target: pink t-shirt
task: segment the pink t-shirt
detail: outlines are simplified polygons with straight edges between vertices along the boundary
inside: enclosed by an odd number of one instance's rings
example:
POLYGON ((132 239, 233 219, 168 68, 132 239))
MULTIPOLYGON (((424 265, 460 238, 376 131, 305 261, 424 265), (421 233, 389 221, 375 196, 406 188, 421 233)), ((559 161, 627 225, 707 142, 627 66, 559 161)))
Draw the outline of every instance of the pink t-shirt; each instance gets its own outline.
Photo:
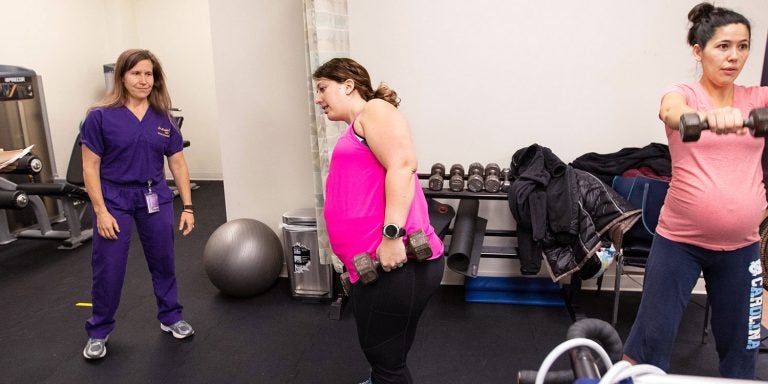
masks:
MULTIPOLYGON (((666 129, 672 164, 672 176, 669 190, 662 208, 656 232, 671 240, 714 250, 735 250, 760 240, 758 229, 766 203, 761 160, 764 143, 764 138, 755 138, 750 135, 718 135, 708 130, 702 131, 700 141, 683 143, 678 130, 666 129)), ((752 109, 768 106, 768 87, 751 87, 735 86, 732 107, 738 108, 746 119, 752 109)), ((707 93, 699 83, 675 85, 665 90, 664 94, 671 92, 681 93, 685 98, 687 105, 698 111, 710 110, 714 108, 707 93)))
MULTIPOLYGON (((350 275, 351 282, 357 281, 358 277, 352 262, 354 256, 367 251, 374 259, 376 250, 382 240, 382 231, 385 213, 385 180, 386 170, 378 161, 370 149, 356 136, 352 127, 353 122, 338 140, 333 150, 326 185, 326 198, 324 206, 324 213, 330 244, 334 252, 345 265, 350 275)), ((440 257, 444 251, 443 244, 430 224, 426 199, 418 179, 414 176, 414 196, 404 228, 407 234, 419 229, 423 229, 430 243, 434 258, 440 257)))

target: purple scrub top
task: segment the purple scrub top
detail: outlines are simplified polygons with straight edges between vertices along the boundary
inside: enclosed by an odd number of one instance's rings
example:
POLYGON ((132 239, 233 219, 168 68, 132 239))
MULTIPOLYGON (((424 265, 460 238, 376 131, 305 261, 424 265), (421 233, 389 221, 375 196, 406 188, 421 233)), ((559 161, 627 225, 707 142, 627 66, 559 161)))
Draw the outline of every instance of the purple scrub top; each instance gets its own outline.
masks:
POLYGON ((102 181, 121 186, 146 186, 149 180, 160 189, 166 189, 164 155, 169 157, 183 149, 183 140, 180 132, 165 113, 161 113, 150 107, 141 121, 125 106, 95 108, 88 113, 81 129, 81 142, 101 158, 100 175, 102 181))

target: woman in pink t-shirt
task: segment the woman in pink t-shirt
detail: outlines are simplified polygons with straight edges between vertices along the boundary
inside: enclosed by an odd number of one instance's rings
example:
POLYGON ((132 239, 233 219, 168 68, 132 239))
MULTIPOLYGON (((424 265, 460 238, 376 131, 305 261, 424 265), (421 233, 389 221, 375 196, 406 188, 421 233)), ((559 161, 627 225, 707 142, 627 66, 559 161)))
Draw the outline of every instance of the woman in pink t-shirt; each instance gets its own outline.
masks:
POLYGON ((408 123, 398 108, 399 100, 395 91, 382 84, 374 91, 367 70, 355 61, 345 58, 335 58, 321 66, 312 74, 317 86, 315 100, 330 121, 346 121, 348 127, 334 146, 327 179, 324 213, 330 244, 334 252, 344 264, 352 282, 350 296, 356 321, 360 345, 371 366, 371 377, 364 382, 383 383, 412 383, 407 363, 407 355, 414 339, 419 318, 429 299, 439 287, 443 272, 443 245, 430 224, 425 196, 416 175, 417 165, 408 123), (425 262, 408 261, 404 239, 416 230, 424 231, 433 256, 425 262), (360 281, 352 258, 364 252, 381 263, 377 281, 369 284, 360 281))
POLYGON ((672 178, 646 267, 643 294, 638 314, 624 348, 625 358, 632 362, 652 364, 667 370, 680 319, 699 276, 703 273, 712 310, 711 324, 720 360, 719 371, 723 377, 754 379, 760 331, 762 284, 758 229, 766 203, 761 162, 764 139, 752 137, 742 124, 751 110, 768 106, 768 87, 745 87, 734 84, 749 55, 751 31, 750 22, 737 12, 702 2, 689 12, 690 27, 688 37, 695 58, 701 64, 702 74, 698 83, 673 85, 664 91, 659 116, 665 125, 672 162, 672 178), (697 141, 683 142, 679 131, 681 116, 687 113, 696 113, 710 125, 697 141))

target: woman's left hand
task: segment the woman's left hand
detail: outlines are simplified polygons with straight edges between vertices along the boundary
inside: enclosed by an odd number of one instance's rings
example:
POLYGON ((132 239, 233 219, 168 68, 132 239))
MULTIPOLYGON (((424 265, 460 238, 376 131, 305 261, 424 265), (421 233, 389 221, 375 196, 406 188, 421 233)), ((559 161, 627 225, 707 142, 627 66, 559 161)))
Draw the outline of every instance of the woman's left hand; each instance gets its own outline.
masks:
POLYGON ((400 267, 407 262, 407 258, 405 250, 405 246, 401 238, 393 240, 384 237, 376 252, 377 256, 382 268, 385 272, 389 272, 392 270, 400 267))
POLYGON ((194 227, 195 218, 193 213, 187 212, 182 211, 180 218, 179 230, 182 231, 182 235, 185 236, 191 232, 194 227))

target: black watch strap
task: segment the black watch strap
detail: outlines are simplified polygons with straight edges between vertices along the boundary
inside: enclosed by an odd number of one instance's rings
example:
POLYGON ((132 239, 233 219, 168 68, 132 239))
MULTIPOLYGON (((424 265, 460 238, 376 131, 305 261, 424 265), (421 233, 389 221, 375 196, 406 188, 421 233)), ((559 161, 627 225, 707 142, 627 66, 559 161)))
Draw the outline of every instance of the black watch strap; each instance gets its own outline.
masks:
POLYGON ((383 226, 382 233, 384 237, 391 239, 396 239, 405 236, 405 229, 395 224, 387 224, 383 226))

